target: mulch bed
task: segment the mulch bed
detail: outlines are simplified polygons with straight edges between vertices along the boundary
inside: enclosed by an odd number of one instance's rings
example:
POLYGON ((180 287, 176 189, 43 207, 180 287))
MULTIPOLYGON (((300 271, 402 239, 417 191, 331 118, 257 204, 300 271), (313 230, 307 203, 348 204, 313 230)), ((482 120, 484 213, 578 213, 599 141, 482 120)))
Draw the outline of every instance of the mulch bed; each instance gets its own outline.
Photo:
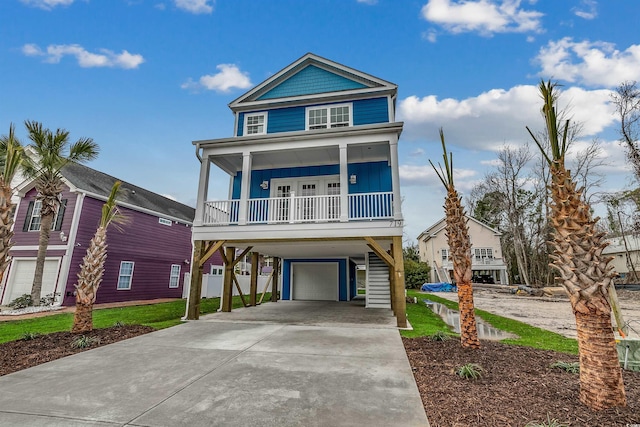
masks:
POLYGON ((463 349, 458 338, 445 341, 433 341, 429 338, 403 338, 404 343, 431 427, 494 426, 524 426, 530 422, 546 423, 548 417, 570 426, 623 426, 640 425, 640 372, 623 371, 628 406, 624 408, 614 408, 602 411, 592 411, 579 401, 579 374, 572 374, 549 366, 557 361, 572 362, 578 361, 577 356, 486 341, 482 341, 482 347, 478 350, 463 349), (475 380, 463 379, 454 373, 455 369, 468 363, 480 364, 484 372, 482 378, 475 380))
POLYGON ((69 332, 60 332, 44 335, 28 340, 19 340, 0 344, 0 376, 4 375, 74 354, 154 331, 153 327, 138 325, 124 325, 101 329, 96 329, 86 334, 76 334, 69 332), (73 348, 72 343, 81 335, 97 339, 89 348, 73 348))

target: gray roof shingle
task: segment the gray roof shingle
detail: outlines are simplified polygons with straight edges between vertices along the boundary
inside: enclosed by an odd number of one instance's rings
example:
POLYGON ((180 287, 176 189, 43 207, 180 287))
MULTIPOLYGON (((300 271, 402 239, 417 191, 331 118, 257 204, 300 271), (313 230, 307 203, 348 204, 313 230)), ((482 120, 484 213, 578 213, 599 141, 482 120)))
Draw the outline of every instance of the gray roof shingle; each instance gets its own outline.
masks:
POLYGON ((189 223, 193 222, 195 215, 195 209, 183 204, 124 181, 86 166, 75 163, 69 163, 61 169, 61 174, 73 185, 79 189, 91 193, 107 198, 109 195, 114 183, 118 180, 122 182, 120 193, 117 200, 123 203, 139 207, 164 215, 179 219, 189 223))

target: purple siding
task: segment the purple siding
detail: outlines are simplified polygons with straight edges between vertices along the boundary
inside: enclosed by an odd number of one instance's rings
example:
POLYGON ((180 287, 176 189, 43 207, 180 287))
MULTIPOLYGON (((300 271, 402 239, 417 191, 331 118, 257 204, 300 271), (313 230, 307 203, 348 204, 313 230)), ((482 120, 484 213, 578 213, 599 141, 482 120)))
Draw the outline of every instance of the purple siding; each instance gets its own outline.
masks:
MULTIPOLYGON (((13 238, 14 246, 37 246, 39 238, 39 231, 23 231, 23 226, 27 218, 27 214, 29 203, 35 201, 36 189, 31 189, 20 202, 15 214, 14 236, 13 238)), ((66 236, 69 236, 75 207, 78 199, 78 195, 69 191, 66 186, 62 193, 62 200, 68 200, 62 220, 61 230, 59 231, 51 231, 49 245, 65 245, 66 243, 61 241, 60 236, 60 231, 65 233, 66 236)))
MULTIPOLYGON (((164 298, 180 298, 182 293, 184 273, 189 271, 189 265, 183 261, 191 259, 191 227, 184 224, 175 222, 170 226, 160 224, 156 216, 124 208, 120 208, 129 219, 128 224, 121 226, 121 230, 110 226, 107 236, 108 252, 103 279, 97 295, 97 303, 164 298), (121 260, 135 262, 131 286, 130 290, 116 290, 121 260), (179 288, 169 288, 171 264, 181 265, 179 288)), ((63 305, 74 305, 73 292, 82 259, 99 223, 103 202, 86 196, 83 205, 74 249, 72 257, 63 305)))

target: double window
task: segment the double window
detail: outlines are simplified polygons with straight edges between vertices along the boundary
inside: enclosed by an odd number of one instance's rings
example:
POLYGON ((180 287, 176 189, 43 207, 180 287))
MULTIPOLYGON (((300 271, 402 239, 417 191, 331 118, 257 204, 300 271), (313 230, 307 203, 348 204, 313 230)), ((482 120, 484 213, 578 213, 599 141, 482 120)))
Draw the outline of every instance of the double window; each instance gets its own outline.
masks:
POLYGON ((475 260, 479 262, 482 262, 486 260, 492 260, 493 258, 493 252, 492 248, 474 248, 474 252, 475 260))
POLYGON ((258 135, 266 133, 267 119, 267 112, 263 113, 256 113, 246 114, 244 120, 244 135, 258 135))
POLYGON ((120 265, 117 287, 118 290, 127 290, 131 289, 132 278, 133 274, 134 266, 134 262, 128 261, 122 261, 120 265))
POLYGON ((306 110, 306 130, 322 129, 343 127, 352 126, 352 109, 351 104, 339 104, 341 105, 336 105, 317 107, 308 107, 306 110))

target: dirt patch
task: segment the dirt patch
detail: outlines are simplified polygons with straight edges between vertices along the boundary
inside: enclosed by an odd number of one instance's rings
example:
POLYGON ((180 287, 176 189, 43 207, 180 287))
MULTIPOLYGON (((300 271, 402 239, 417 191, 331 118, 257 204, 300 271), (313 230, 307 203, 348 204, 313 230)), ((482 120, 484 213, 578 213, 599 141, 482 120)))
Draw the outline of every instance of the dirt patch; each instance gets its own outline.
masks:
POLYGON ((19 340, 0 344, 0 376, 4 375, 74 354, 154 331, 152 327, 140 325, 124 325, 101 329, 97 329, 85 335, 95 339, 93 344, 86 348, 74 348, 72 344, 81 334, 74 334, 70 332, 59 332, 40 336, 27 340, 19 340))
POLYGON ((579 402, 579 374, 571 374, 549 366, 556 361, 570 362, 577 361, 577 357, 560 353, 484 341, 480 350, 463 349, 457 339, 440 342, 432 341, 428 338, 403 339, 404 343, 431 427, 494 426, 524 426, 530 421, 546 422, 548 417, 572 426, 624 426, 640 424, 640 373, 623 371, 628 407, 595 412, 579 402), (476 363, 482 367, 484 374, 479 380, 462 379, 454 373, 456 368, 468 363, 476 363))
MULTIPOLYGON (((568 298, 556 298, 523 296, 481 289, 474 289, 474 307, 479 309, 516 320, 572 338, 577 337, 574 315, 568 298)), ((625 322, 629 323, 632 330, 631 336, 640 337, 640 291, 618 290, 618 295, 625 322)), ((457 302, 457 293, 439 292, 434 295, 457 302)))

